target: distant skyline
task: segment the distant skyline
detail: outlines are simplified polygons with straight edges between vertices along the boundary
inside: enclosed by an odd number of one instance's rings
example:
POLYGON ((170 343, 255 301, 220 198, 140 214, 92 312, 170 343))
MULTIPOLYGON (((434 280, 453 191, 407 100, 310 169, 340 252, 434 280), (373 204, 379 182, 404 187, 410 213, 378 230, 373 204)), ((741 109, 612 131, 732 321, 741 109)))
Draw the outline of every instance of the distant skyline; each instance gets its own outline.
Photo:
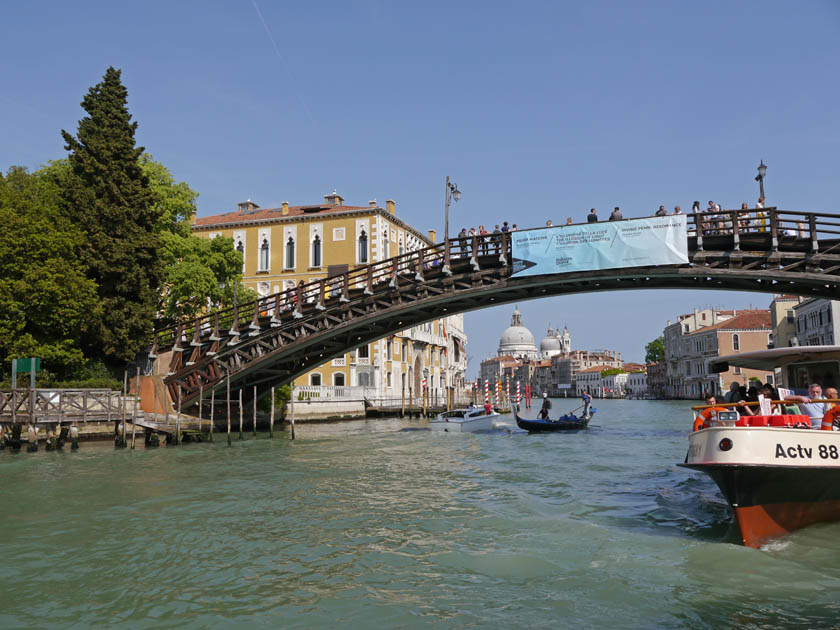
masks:
MULTIPOLYGON (((448 174, 459 184, 463 199, 452 207, 450 230, 510 221, 529 227, 582 219, 592 206, 604 219, 617 204, 627 217, 652 214, 657 207, 713 200, 731 208, 757 199, 756 167, 762 158, 767 166, 767 204, 792 209, 837 211, 837 162, 840 134, 835 115, 840 96, 833 65, 840 52, 840 3, 833 1, 792 2, 542 2, 308 3, 286 4, 247 0, 238 2, 57 3, 53 2, 4 3, 0 9, 0 49, 6 62, 0 104, 0 169, 20 164, 32 169, 66 155, 59 130, 76 131, 82 97, 110 65, 121 69, 140 145, 199 193, 199 217, 229 211, 248 197, 264 207, 317 203, 335 188, 350 205, 396 199, 398 215, 424 232, 434 228, 443 237, 443 183, 448 174)), ((730 308, 767 307, 770 294, 665 290, 591 294, 519 303, 538 344, 549 324, 570 326, 574 348, 619 350, 626 360, 643 360, 645 344, 660 334, 667 320, 705 304, 730 308)), ((514 306, 502 306, 466 314, 470 375, 476 374, 480 360, 493 354, 514 306)))

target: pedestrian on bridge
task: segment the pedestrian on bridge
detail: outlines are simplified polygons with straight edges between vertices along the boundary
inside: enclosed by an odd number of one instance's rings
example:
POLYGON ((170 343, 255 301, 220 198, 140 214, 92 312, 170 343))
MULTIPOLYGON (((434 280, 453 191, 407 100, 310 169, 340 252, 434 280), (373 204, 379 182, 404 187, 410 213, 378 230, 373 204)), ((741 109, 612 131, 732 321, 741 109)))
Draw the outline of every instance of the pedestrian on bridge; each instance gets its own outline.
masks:
POLYGON ((667 215, 667 211, 665 210, 664 205, 660 205, 658 210, 656 211, 655 216, 665 216, 667 215))
POLYGON ((679 205, 675 205, 674 208, 673 215, 679 215, 683 214, 679 205))
POLYGON ((621 212, 620 211, 619 207, 615 207, 609 218, 609 221, 619 220, 623 220, 624 218, 621 212))
POLYGON ((587 222, 598 222, 598 217, 595 208, 592 208, 587 216, 587 222))

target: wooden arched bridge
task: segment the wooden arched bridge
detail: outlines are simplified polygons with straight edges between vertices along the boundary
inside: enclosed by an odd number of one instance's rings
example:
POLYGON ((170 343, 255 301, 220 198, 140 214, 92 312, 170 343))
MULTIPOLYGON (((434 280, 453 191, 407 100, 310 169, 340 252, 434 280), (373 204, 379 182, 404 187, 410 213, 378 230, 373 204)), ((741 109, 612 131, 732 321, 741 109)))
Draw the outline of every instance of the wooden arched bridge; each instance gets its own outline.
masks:
POLYGON ((149 357, 168 366, 163 377, 173 403, 180 397, 184 407, 198 402, 199 393, 224 387, 227 376, 236 388, 256 386, 258 396, 354 348, 442 316, 523 300, 584 292, 664 288, 724 289, 840 298, 840 214, 786 211, 770 208, 759 215, 757 210, 688 215, 688 264, 629 268, 522 277, 512 274, 510 233, 452 240, 307 284, 158 331, 149 357))

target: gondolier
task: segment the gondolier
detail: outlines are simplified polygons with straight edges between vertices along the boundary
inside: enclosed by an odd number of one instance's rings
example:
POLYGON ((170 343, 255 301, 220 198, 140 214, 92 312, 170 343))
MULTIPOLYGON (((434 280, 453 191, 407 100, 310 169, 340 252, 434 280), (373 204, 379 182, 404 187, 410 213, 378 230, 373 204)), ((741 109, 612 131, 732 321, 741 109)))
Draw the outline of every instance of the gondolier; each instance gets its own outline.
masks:
POLYGON ((549 419, 549 412, 552 406, 551 402, 548 398, 547 392, 543 392, 543 401, 539 416, 542 419, 549 419))
POLYGON ((588 392, 584 391, 582 396, 583 406, 583 411, 582 418, 589 418, 589 410, 591 403, 591 397, 588 392))

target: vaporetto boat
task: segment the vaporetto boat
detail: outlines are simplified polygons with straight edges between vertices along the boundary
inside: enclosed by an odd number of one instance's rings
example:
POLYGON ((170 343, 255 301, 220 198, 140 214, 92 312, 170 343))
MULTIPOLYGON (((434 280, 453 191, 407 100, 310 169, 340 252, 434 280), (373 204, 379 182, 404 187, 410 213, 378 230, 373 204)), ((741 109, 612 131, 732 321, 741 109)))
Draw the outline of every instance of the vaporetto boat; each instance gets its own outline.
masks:
MULTIPOLYGON (((744 546, 758 547, 770 540, 815 523, 840 521, 840 431, 832 430, 832 419, 840 416, 834 407, 822 425, 823 430, 811 428, 810 418, 801 414, 741 416, 735 411, 720 411, 690 434, 686 460, 681 466, 704 472, 715 481, 732 509, 744 546)), ((710 362, 711 371, 720 372, 734 366, 769 370, 776 369, 777 382, 789 389, 797 389, 827 375, 836 383, 840 372, 840 345, 784 348, 726 356, 710 362)), ((829 405, 838 404, 837 400, 826 400, 829 405)), ((714 407, 732 407, 725 404, 718 404, 714 407)))

